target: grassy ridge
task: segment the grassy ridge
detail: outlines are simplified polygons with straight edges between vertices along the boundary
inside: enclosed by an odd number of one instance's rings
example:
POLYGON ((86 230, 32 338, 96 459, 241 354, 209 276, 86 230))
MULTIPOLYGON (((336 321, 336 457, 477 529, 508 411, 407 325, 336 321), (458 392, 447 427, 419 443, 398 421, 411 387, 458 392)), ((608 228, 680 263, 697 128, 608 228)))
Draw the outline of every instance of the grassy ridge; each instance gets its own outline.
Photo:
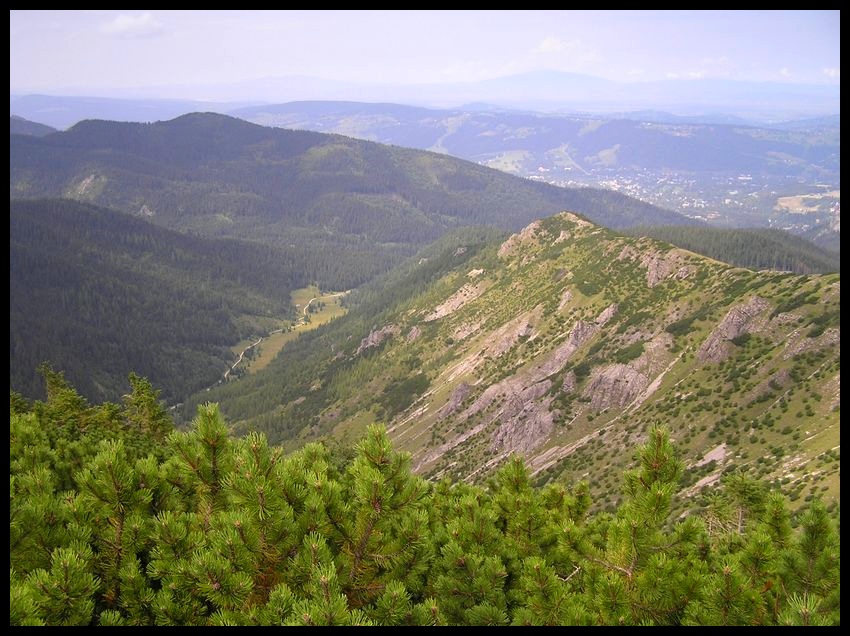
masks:
POLYGON ((422 253, 388 277, 352 295, 349 315, 297 340, 262 372, 195 398, 219 401, 237 431, 262 430, 273 440, 295 447, 322 435, 354 440, 371 421, 385 422, 396 444, 412 453, 415 468, 425 475, 475 481, 485 479, 513 453, 524 455, 539 483, 587 478, 601 506, 616 505, 613 477, 626 459, 620 451, 658 422, 670 427, 689 464, 684 489, 694 494, 729 472, 740 468, 785 490, 796 505, 819 494, 838 502, 840 494, 835 436, 840 426, 840 276, 804 276, 737 269, 652 239, 621 236, 569 215, 546 219, 508 240, 460 233, 422 253))

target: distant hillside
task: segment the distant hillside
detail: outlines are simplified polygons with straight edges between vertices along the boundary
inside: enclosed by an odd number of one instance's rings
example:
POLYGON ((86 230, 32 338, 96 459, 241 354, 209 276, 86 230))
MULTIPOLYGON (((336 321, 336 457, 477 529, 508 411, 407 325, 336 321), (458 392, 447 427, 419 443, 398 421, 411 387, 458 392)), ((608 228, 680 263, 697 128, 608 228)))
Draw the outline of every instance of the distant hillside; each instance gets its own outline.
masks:
POLYGON ((59 129, 66 129, 83 120, 90 119, 99 119, 117 121, 147 122, 170 119, 187 113, 202 111, 225 112, 241 105, 237 102, 228 103, 220 102, 206 102, 181 99, 126 99, 89 96, 66 96, 29 94, 11 98, 10 103, 10 110, 27 118, 43 122, 59 129))
POLYGON ((649 236, 729 264, 756 270, 768 269, 803 274, 840 272, 840 255, 824 249, 805 239, 780 230, 757 228, 732 230, 703 227, 689 227, 662 226, 630 228, 624 232, 633 236, 649 236))
POLYGON ((213 240, 182 235, 118 212, 66 200, 11 201, 10 206, 10 386, 31 396, 40 394, 42 384, 35 372, 37 365, 48 360, 91 398, 116 400, 126 389, 126 376, 131 370, 143 374, 164 391, 163 396, 171 400, 215 382, 234 358, 229 346, 259 330, 263 332, 289 312, 289 290, 304 283, 293 273, 294 265, 270 247, 230 240, 213 240))
POLYGON ((10 134, 30 135, 31 136, 42 137, 58 130, 49 126, 25 119, 15 115, 10 115, 10 134))
POLYGON ((429 478, 484 482, 514 454, 523 455, 537 483, 586 481, 601 507, 617 505, 619 470, 630 462, 629 448, 657 423, 669 427, 688 467, 682 483, 686 499, 715 482, 722 473, 741 470, 771 482, 798 504, 817 495, 840 502, 840 275, 803 276, 735 268, 652 239, 621 236, 568 213, 534 222, 506 240, 465 231, 447 236, 381 280, 352 293, 348 315, 289 344, 265 370, 198 395, 191 402, 217 400, 237 432, 260 430, 293 448, 325 435, 351 442, 372 422, 384 422, 395 445, 412 453, 413 469, 429 478))
POLYGON ((433 150, 507 169, 517 174, 549 177, 552 170, 558 178, 577 178, 588 172, 599 175, 646 171, 756 173, 791 175, 836 174, 840 170, 839 127, 828 125, 808 130, 801 127, 786 131, 700 122, 698 117, 661 120, 650 113, 614 116, 592 115, 559 115, 503 110, 472 111, 423 109, 395 104, 372 104, 353 102, 306 102, 248 107, 232 111, 233 115, 261 124, 344 134, 380 142, 433 150))
POLYGON ((773 124, 769 127, 782 130, 797 131, 812 131, 836 129, 840 130, 840 115, 832 115, 823 117, 792 120, 773 124))
MULTIPOLYGON (((788 123, 774 127, 756 127, 727 116, 676 116, 653 111, 614 114, 540 113, 500 109, 481 104, 477 109, 429 109, 383 103, 334 102, 307 101, 243 108, 231 113, 255 123, 349 135, 353 137, 446 153, 534 180, 570 187, 582 185, 602 186, 722 227, 785 227, 797 234, 833 223, 828 203, 802 211, 791 209, 782 203, 782 197, 817 196, 840 189, 840 122, 836 116, 788 123)), ((815 236, 824 248, 837 236, 827 232, 815 236)))
POLYGON ((835 216, 832 223, 826 226, 814 226, 802 235, 809 240, 816 243, 826 249, 836 253, 840 253, 840 233, 836 228, 840 228, 840 216, 835 216))
POLYGON ((315 268, 307 274, 329 288, 348 288, 363 282, 456 226, 487 224, 514 231, 533 218, 573 208, 605 226, 622 227, 644 224, 694 224, 685 217, 610 191, 559 188, 522 179, 444 155, 375 144, 344 137, 263 127, 210 113, 189 115, 167 122, 141 125, 87 120, 64 132, 41 139, 16 136, 10 138, 10 198, 65 196, 148 217, 156 223, 209 236, 248 238, 323 255, 324 271, 315 268))

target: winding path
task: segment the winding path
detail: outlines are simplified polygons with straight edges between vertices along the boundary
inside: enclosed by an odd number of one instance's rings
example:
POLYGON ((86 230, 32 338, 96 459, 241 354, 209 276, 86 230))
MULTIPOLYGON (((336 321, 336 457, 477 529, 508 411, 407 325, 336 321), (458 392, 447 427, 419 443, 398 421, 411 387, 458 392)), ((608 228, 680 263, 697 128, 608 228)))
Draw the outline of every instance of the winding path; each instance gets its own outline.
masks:
MULTIPOLYGON (((224 373, 222 378, 206 389, 208 391, 215 386, 227 381, 230 374, 243 360, 245 353, 258 345, 264 340, 274 334, 282 332, 284 328, 280 328, 270 332, 264 336, 259 337, 256 341, 244 348, 240 353, 237 360, 224 373)), ((293 330, 307 324, 307 316, 309 308, 313 301, 323 298, 334 298, 348 294, 350 290, 332 293, 316 297, 312 297, 305 306, 302 312, 302 317, 289 328, 293 330)))

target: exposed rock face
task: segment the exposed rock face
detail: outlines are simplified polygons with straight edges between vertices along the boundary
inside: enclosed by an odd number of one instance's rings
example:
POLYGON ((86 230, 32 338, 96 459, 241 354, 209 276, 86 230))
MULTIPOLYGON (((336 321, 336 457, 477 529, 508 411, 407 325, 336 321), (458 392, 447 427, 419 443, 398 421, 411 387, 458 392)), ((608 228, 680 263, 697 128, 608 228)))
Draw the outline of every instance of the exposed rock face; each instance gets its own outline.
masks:
POLYGON ((575 391, 576 385, 576 377, 574 371, 569 371, 564 375, 562 385, 562 391, 566 393, 571 393, 575 391))
POLYGON ((716 363, 721 361, 728 357, 733 346, 730 341, 742 335, 753 331, 759 317, 770 305, 766 300, 756 296, 745 302, 731 308, 723 319, 707 338, 697 353, 697 357, 700 361, 716 363))
POLYGON ((530 387, 514 399, 508 402, 498 416, 501 423, 492 434, 490 448, 495 451, 527 453, 535 449, 548 438, 554 428, 554 415, 549 408, 553 398, 538 400, 551 386, 551 382, 547 380, 530 387))
POLYGON ((480 283, 476 285, 468 284, 463 286, 445 301, 439 305, 429 314, 424 319, 425 323, 437 320, 451 314, 478 297, 485 291, 486 287, 484 284, 480 283))
POLYGON ((471 278, 475 278, 479 276, 484 273, 484 269, 472 269, 474 270, 471 270, 467 273, 467 277, 471 278))
POLYGON ((482 326, 482 322, 476 322, 471 324, 466 323, 459 326, 455 329, 452 335, 453 340, 458 341, 462 340, 474 333, 482 326))
POLYGON ((94 194, 98 187, 103 185, 106 181, 106 178, 95 174, 91 174, 84 178, 75 188, 74 195, 78 197, 85 197, 94 194))
POLYGON ((725 442, 721 443, 721 444, 705 454, 703 458, 694 464, 694 467, 700 467, 713 461, 721 463, 725 460, 727 453, 727 446, 725 442))
POLYGON ((768 379, 768 383, 772 382, 774 384, 783 387, 789 384, 792 380, 790 372, 788 368, 783 368, 774 374, 768 379))
POLYGON ((789 312, 785 313, 781 313, 775 316, 772 320, 772 322, 778 325, 783 325, 787 324, 794 323, 800 320, 801 316, 798 314, 789 312))
MULTIPOLYGON (((502 326, 491 334, 485 347, 468 355, 457 364, 449 369, 447 375, 447 381, 450 382, 457 378, 471 373, 489 358, 495 358, 500 356, 511 349, 521 337, 531 337, 534 332, 531 322, 539 319, 543 310, 542 303, 533 310, 514 319, 502 326)), ((462 340, 479 329, 483 323, 479 322, 470 325, 464 324, 459 326, 452 335, 455 341, 462 340)))
POLYGON ((655 362, 654 358, 660 355, 665 355, 673 344, 674 340, 673 336, 669 333, 665 331, 658 334, 648 341, 644 342, 644 353, 641 357, 642 362, 645 358, 651 367, 655 362))
POLYGON ((518 233, 514 234, 503 243, 498 251, 499 258, 506 258, 512 255, 524 244, 534 240, 541 225, 541 221, 534 221, 523 229, 518 233))
POLYGON ((573 223, 580 228, 594 228, 595 226, 588 221, 571 212, 561 212, 558 216, 563 219, 567 220, 573 223))
POLYGON ((456 412, 463 402, 468 396, 471 390, 469 384, 462 382, 454 390, 446 404, 437 411, 437 416, 439 420, 442 420, 456 412))
POLYGON ((559 312, 563 310, 569 303, 573 299, 573 294, 570 289, 566 289, 563 293, 560 300, 558 308, 559 312))
POLYGON ((602 326, 606 324, 610 319, 616 315, 618 308, 618 304, 611 304, 596 318, 595 323, 598 326, 602 326))
MULTIPOLYGON (((561 370, 577 350, 598 332, 601 327, 616 314, 617 305, 610 305, 593 322, 577 321, 571 330, 565 342, 558 347, 549 358, 541 363, 487 387, 469 407, 459 414, 458 419, 464 421, 485 411, 501 398, 505 401, 497 409, 491 418, 475 427, 479 433, 489 422, 500 421, 491 439, 491 449, 527 453, 540 445, 551 433, 554 427, 554 414, 549 410, 553 397, 541 399, 549 390, 552 385, 549 376, 561 370)), ((565 389, 573 390, 575 386, 575 375, 571 373, 564 378, 565 389)))
POLYGON ((601 327, 616 314, 617 304, 612 304, 604 310, 592 324, 581 320, 577 321, 571 330, 566 341, 555 349, 551 358, 537 368, 538 379, 548 376, 562 369, 576 351, 585 343, 596 334, 601 327))
POLYGON ((622 260, 627 259, 636 260, 647 270, 646 279, 648 288, 652 288, 669 278, 682 279, 686 278, 693 273, 693 267, 685 263, 684 257, 676 251, 662 253, 652 249, 644 251, 638 251, 629 245, 623 248, 617 259, 622 260))
POLYGON ((512 348, 518 341, 521 337, 529 337, 535 332, 529 321, 539 316, 542 311, 542 306, 539 306, 529 314, 523 315, 505 324, 492 334, 489 345, 484 350, 484 355, 492 358, 499 357, 512 348))
MULTIPOLYGON (((542 227, 541 221, 534 221, 519 232, 508 238, 500 247, 497 255, 501 258, 507 258, 520 252, 523 246, 526 246, 531 243, 538 244, 539 232, 542 227)), ((573 223, 578 230, 586 228, 595 228, 592 224, 576 215, 569 212, 563 212, 558 216, 573 223)), ((555 245, 565 242, 573 237, 573 232, 566 230, 561 230, 559 234, 551 243, 555 245)))
POLYGON ((829 407, 832 411, 835 407, 840 406, 840 371, 835 377, 824 385, 824 394, 829 397, 829 407))
POLYGON ((692 272, 691 268, 683 263, 683 259, 679 255, 674 252, 661 255, 657 253, 648 255, 641 259, 641 263, 647 268, 647 286, 651 288, 670 277, 677 279, 683 279, 688 277, 692 272))
POLYGON ((823 334, 816 338, 811 338, 805 337, 794 343, 789 343, 783 355, 784 360, 792 357, 808 351, 829 347, 836 348, 840 347, 840 329, 830 328, 825 330, 823 334))
POLYGON ((373 329, 368 336, 362 339, 358 348, 355 353, 355 356, 360 354, 368 348, 377 347, 387 339, 391 337, 396 336, 400 333, 401 329, 398 325, 389 325, 377 330, 373 329))
POLYGON ((612 406, 621 407, 628 405, 648 386, 650 380, 647 376, 628 364, 613 364, 600 369, 594 369, 583 395, 590 398, 591 407, 596 410, 601 410, 612 406))
POLYGON ((461 420, 466 420, 480 413, 488 408, 500 397, 506 397, 506 404, 514 402, 517 398, 534 399, 529 397, 535 391, 527 392, 537 385, 537 391, 544 383, 548 384, 542 392, 547 391, 551 383, 546 377, 564 366, 569 358, 569 355, 556 363, 550 361, 526 372, 509 377, 487 387, 481 395, 459 416, 461 420), (551 368, 555 370, 547 372, 551 368))
POLYGON ((410 330, 406 337, 407 342, 412 342, 419 338, 422 334, 421 329, 417 326, 413 326, 410 330))
POLYGON ((543 377, 550 375, 563 368, 575 352, 598 331, 598 327, 594 324, 579 320, 572 328, 565 342, 558 346, 554 351, 552 357, 541 365, 540 372, 543 377))
POLYGON ((553 242, 553 244, 558 244, 563 242, 571 238, 572 234, 566 230, 562 230, 557 238, 553 242))
POLYGON ((664 378, 673 367, 683 354, 673 357, 670 352, 673 341, 671 334, 663 332, 644 344, 645 348, 643 354, 632 366, 652 380, 629 404, 630 409, 637 408, 659 389, 664 378))

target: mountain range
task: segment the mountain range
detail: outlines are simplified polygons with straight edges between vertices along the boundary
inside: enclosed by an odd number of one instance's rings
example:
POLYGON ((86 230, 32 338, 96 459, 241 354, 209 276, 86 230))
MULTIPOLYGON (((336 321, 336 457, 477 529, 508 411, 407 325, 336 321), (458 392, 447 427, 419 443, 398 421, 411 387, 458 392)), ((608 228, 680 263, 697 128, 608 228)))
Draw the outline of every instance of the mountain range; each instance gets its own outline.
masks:
POLYGON ((352 102, 296 102, 286 104, 253 106, 232 111, 233 115, 261 124, 344 134, 385 143, 440 151, 474 161, 496 163, 509 152, 515 154, 513 172, 524 175, 539 174, 538 167, 558 167, 585 173, 602 168, 628 168, 632 170, 679 172, 770 173, 805 177, 807 169, 824 178, 837 176, 840 124, 830 119, 819 120, 825 125, 809 127, 811 131, 830 131, 811 138, 803 138, 799 132, 807 129, 801 122, 795 133, 748 126, 708 123, 670 116, 640 117, 589 115, 549 115, 509 111, 434 110, 394 104, 376 104, 352 102))
MULTIPOLYGON (((684 115, 724 114, 764 121, 778 121, 835 114, 840 111, 840 86, 836 84, 802 84, 697 78, 651 81, 619 82, 582 74, 547 70, 540 70, 477 81, 445 83, 380 84, 333 80, 307 76, 268 77, 232 83, 184 86, 155 86, 144 89, 99 89, 95 93, 112 99, 198 101, 217 103, 240 102, 279 102, 310 99, 319 100, 345 100, 354 97, 363 102, 394 102, 441 108, 476 102, 494 104, 502 108, 554 111, 567 109, 603 112, 621 112, 625 110, 665 110, 684 115)), ((19 115, 30 118, 31 112, 13 111, 19 115)), ((9 95, 13 102, 24 95, 9 95)))
POLYGON ((840 115, 782 121, 748 120, 732 114, 708 111, 697 114, 674 114, 657 110, 620 111, 603 113, 558 111, 546 113, 511 109, 481 101, 450 109, 435 109, 389 103, 318 101, 242 106, 235 103, 196 102, 184 100, 134 100, 30 95, 16 97, 10 105, 16 113, 64 128, 85 118, 138 121, 155 121, 198 110, 226 112, 258 124, 342 134, 368 140, 449 154, 534 180, 570 187, 602 186, 722 227, 756 226, 783 229, 809 237, 828 249, 840 251, 840 115))
POLYGON ((289 315, 289 291, 313 281, 328 289, 348 289, 369 281, 429 242, 460 226, 474 224, 514 229, 542 215, 570 208, 614 227, 641 225, 642 230, 722 260, 756 268, 768 267, 807 272, 838 270, 837 258, 777 233, 750 236, 702 228, 649 227, 694 221, 616 193, 587 189, 567 190, 525 180, 439 154, 389 147, 337 136, 265 128, 219 115, 198 114, 156 124, 82 123, 68 131, 41 137, 10 135, 10 197, 62 196, 112 207, 107 209, 54 200, 12 201, 10 221, 11 352, 10 369, 14 384, 31 396, 39 393, 34 368, 43 361, 55 362, 85 394, 95 399, 116 398, 130 370, 149 375, 171 401, 215 382, 232 359, 235 342, 265 334, 289 315), (192 232, 191 237, 156 226, 192 232))
POLYGON ((613 192, 585 188, 565 189, 526 180, 444 155, 381 145, 339 136, 267 128, 224 116, 209 113, 188 115, 166 122, 145 124, 87 121, 47 138, 10 135, 10 198, 68 197, 145 217, 170 228, 209 236, 259 240, 300 255, 306 276, 328 288, 345 289, 358 285, 456 226, 483 224, 514 230, 536 218, 570 208, 610 227, 655 224, 697 224, 684 216, 613 192), (331 263, 323 254, 329 251, 336 255, 331 263))
POLYGON ((346 290, 372 279, 454 227, 477 224, 513 229, 540 215, 572 207, 614 226, 659 223, 690 223, 689 219, 618 194, 588 189, 567 190, 527 181, 450 157, 310 132, 270 129, 220 115, 196 114, 152 125, 89 121, 44 137, 10 134, 10 196, 13 200, 10 209, 10 372, 12 384, 29 395, 40 394, 35 368, 45 360, 66 371, 71 382, 92 399, 117 399, 131 370, 147 375, 172 403, 195 390, 214 383, 232 361, 231 347, 241 340, 266 334, 290 316, 289 291, 313 282, 327 289, 346 290))
POLYGON ((531 179, 561 185, 601 185, 722 227, 759 226, 786 229, 802 235, 818 227, 818 243, 833 248, 837 234, 833 229, 837 218, 840 184, 840 120, 828 117, 755 127, 727 116, 685 117, 650 111, 609 114, 546 114, 514 111, 479 105, 472 109, 438 110, 399 105, 349 102, 300 102, 277 105, 261 105, 236 110, 232 114, 261 124, 337 133, 382 142, 443 152, 531 179), (797 196, 812 197, 813 204, 786 204, 797 196))

